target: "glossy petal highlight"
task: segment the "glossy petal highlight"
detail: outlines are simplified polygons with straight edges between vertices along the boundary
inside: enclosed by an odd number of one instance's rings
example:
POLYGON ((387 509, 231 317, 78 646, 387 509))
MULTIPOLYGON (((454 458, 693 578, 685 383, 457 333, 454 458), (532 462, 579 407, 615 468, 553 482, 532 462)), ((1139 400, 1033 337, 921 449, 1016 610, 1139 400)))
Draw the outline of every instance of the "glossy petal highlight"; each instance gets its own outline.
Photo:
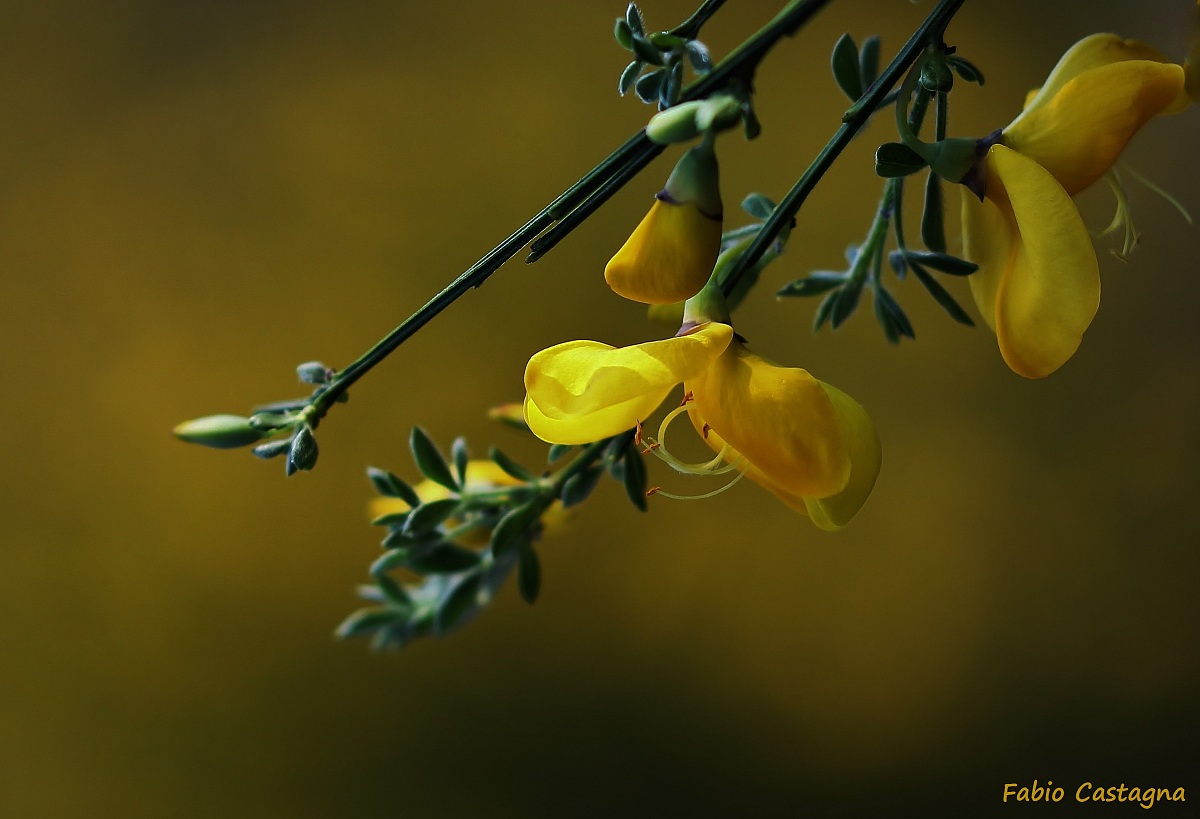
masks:
POLYGON ((622 348, 591 341, 566 342, 533 355, 525 371, 525 419, 536 436, 549 443, 580 444, 600 440, 630 429, 653 412, 675 385, 706 369, 726 349, 733 335, 732 327, 712 321, 683 336, 622 348))
MULTIPOLYGON (((1045 168, 1022 155, 997 144, 988 152, 987 165, 989 178, 988 197, 1006 217, 1011 213, 1009 228, 1016 237, 996 287, 994 298, 994 324, 1003 358, 1015 372, 1030 378, 1045 377, 1060 367, 1075 353, 1098 308, 1100 292, 1099 270, 1091 239, 1072 200, 1045 168)), ((993 266, 1000 258, 994 250, 984 262, 993 266)), ((1002 244, 993 235, 988 241, 997 248, 1002 244)))
POLYGON ((1003 144, 1029 157, 1046 169, 1071 196, 1084 190, 1107 172, 1133 136, 1147 121, 1171 109, 1180 98, 1186 98, 1183 67, 1175 64, 1143 60, 1128 60, 1086 70, 1064 83, 1050 96, 1044 96, 1052 89, 1049 82, 1029 108, 1003 131, 1003 144))
POLYGON ((651 209, 623 246, 611 259, 605 269, 605 279, 613 291, 626 298, 648 304, 670 304, 683 301, 697 293, 707 282, 719 253, 722 227, 721 220, 704 214, 694 202, 674 203, 657 198, 651 209))
POLYGON ((851 461, 842 433, 838 411, 819 381, 803 369, 779 367, 757 356, 736 341, 710 367, 684 384, 693 395, 696 413, 770 482, 788 494, 804 497, 829 497, 843 490, 851 477, 851 461))

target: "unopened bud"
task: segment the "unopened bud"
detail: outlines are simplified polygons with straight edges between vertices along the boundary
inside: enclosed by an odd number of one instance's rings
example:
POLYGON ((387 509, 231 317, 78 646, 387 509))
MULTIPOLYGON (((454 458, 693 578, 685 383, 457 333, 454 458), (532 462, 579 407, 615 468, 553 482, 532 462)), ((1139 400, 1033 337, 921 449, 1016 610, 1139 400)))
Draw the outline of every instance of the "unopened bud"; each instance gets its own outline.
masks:
POLYGON ((265 433, 255 428, 248 418, 230 414, 220 414, 185 421, 174 428, 173 433, 181 440, 214 448, 225 449, 246 446, 256 443, 265 437, 265 433))

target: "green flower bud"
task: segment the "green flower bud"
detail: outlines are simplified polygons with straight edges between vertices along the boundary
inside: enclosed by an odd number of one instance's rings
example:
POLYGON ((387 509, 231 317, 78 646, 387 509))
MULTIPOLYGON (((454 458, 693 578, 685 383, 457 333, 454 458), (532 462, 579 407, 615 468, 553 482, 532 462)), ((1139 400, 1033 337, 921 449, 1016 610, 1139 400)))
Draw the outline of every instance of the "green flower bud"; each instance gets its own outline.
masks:
POLYGON ((181 440, 214 448, 225 449, 246 446, 256 443, 265 437, 266 433, 255 428, 247 418, 230 414, 219 414, 186 421, 176 426, 172 432, 181 440))
POLYGON ((661 145, 668 145, 687 141, 699 135, 700 131, 697 125, 697 112, 705 105, 705 101, 698 100, 678 104, 656 114, 646 126, 645 131, 650 140, 661 145))

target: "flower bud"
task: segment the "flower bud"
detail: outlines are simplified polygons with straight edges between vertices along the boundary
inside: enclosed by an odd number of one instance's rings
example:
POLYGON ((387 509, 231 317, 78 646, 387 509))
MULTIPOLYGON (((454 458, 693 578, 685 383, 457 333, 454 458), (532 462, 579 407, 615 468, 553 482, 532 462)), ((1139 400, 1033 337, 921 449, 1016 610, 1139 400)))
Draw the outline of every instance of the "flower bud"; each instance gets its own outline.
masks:
POLYGON ((613 291, 626 298, 648 304, 669 304, 687 299, 700 290, 708 280, 720 249, 722 226, 722 206, 719 190, 717 161, 709 138, 691 149, 681 158, 648 214, 606 266, 604 277, 613 291))
POLYGON ((699 135, 700 131, 697 125, 697 113, 705 101, 698 100, 678 104, 664 110, 652 117, 645 128, 646 135, 651 141, 661 145, 668 145, 688 141, 699 135))
POLYGON ((176 426, 172 432, 181 440, 214 448, 224 449, 241 447, 256 443, 267 435, 252 425, 249 418, 228 414, 219 414, 186 421, 176 426))

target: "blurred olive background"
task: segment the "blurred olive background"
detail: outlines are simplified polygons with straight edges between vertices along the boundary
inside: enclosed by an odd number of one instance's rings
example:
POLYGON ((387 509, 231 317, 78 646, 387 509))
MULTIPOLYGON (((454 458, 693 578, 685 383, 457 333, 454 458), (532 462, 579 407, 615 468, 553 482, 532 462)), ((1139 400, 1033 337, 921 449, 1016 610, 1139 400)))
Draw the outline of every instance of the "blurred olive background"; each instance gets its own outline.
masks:
MULTIPOLYGON (((178 420, 300 394, 291 370, 308 358, 343 366, 643 123, 649 109, 613 93, 624 56, 610 38, 618 2, 118 2, 5 3, 0 39, 0 256, 8 292, 0 305, 6 376, 0 609, 0 817, 436 817, 1029 814, 999 799, 1004 782, 1185 787, 1200 800, 1197 750, 1200 397, 1200 234, 1158 197, 1134 186, 1142 244, 1126 266, 1102 249, 1103 306, 1077 357, 1048 381, 1027 382, 1005 369, 989 331, 955 326, 911 280, 894 290, 915 323, 919 341, 890 348, 866 308, 838 333, 809 334, 814 301, 775 302, 771 292, 812 268, 840 268, 843 246, 863 236, 880 189, 870 155, 891 133, 885 120, 855 144, 810 201, 788 250, 738 317, 738 328, 763 355, 811 370, 857 397, 875 416, 887 453, 875 494, 847 531, 827 536, 749 484, 702 504, 657 500, 641 515, 608 483, 543 550, 543 598, 531 609, 512 590, 456 636, 383 656, 331 639, 379 547, 365 516, 368 463, 412 476, 406 434, 420 423, 444 444, 465 433, 479 454, 492 442, 536 464, 544 449, 484 419, 485 407, 520 398, 523 362, 537 349, 575 337, 630 344, 661 332, 604 287, 600 270, 648 206, 678 151, 669 153, 538 265, 511 264, 452 308, 361 384, 321 429, 321 468, 285 481, 281 463, 180 445, 168 432, 178 420)), ((881 33, 890 55, 932 3, 839 0, 770 59, 758 76, 762 139, 720 142, 728 213, 752 189, 779 198, 828 137, 845 107, 826 68, 837 35, 881 33)), ((989 81, 954 94, 951 131, 975 137, 1004 125, 1070 42, 1099 29, 1148 39, 1177 57, 1186 51, 1188 0, 1089 4, 971 0, 949 34, 989 81)), ((1200 213, 1197 111, 1149 125, 1125 158, 1200 213)), ((718 57, 759 26, 780 3, 736 0, 704 32, 718 57)), ((647 0, 650 26, 671 27, 692 9, 686 0, 647 0)), ((1084 196, 1087 219, 1102 227, 1111 213, 1107 191, 1084 196)), ((1162 804, 1155 815, 1184 815, 1186 805, 1162 804)))

